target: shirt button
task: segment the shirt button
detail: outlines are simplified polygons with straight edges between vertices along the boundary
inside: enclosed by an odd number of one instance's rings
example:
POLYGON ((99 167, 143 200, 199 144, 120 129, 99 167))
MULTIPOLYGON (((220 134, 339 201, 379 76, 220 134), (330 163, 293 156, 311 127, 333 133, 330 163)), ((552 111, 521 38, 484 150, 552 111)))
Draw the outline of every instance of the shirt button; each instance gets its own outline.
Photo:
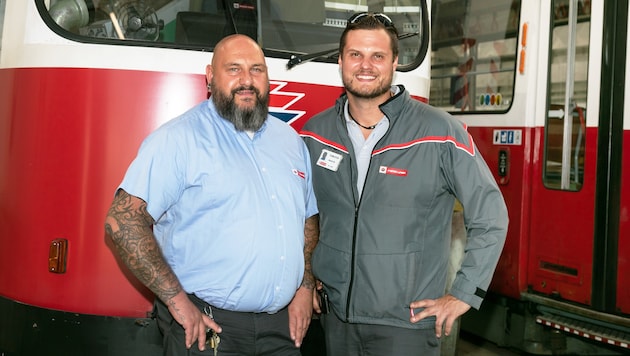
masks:
POLYGON ((276 195, 271 195, 271 199, 274 200, 276 199, 276 195))
POLYGON ((280 259, 282 261, 286 260, 285 259, 285 256, 281 256, 280 259))
POLYGON ((281 230, 283 229, 283 225, 278 225, 278 229, 281 230))

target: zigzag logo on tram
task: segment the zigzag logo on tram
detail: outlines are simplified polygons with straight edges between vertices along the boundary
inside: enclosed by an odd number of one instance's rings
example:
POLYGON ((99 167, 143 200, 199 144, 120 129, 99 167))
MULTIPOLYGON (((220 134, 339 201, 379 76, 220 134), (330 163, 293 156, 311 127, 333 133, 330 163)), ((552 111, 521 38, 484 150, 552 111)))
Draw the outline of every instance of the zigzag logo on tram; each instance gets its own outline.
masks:
POLYGON ((289 124, 295 121, 304 115, 307 111, 288 109, 294 104, 305 96, 305 93, 290 92, 281 90, 289 83, 286 82, 270 81, 270 97, 269 114, 289 124))

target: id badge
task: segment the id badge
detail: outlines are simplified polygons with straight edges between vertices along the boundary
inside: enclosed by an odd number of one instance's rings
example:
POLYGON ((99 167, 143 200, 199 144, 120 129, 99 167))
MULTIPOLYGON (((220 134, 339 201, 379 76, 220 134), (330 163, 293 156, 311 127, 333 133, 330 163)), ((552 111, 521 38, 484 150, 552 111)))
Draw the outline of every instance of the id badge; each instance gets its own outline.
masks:
POLYGON ((331 151, 324 148, 321 152, 316 164, 319 166, 335 172, 338 170, 341 161, 343 157, 342 155, 331 151))

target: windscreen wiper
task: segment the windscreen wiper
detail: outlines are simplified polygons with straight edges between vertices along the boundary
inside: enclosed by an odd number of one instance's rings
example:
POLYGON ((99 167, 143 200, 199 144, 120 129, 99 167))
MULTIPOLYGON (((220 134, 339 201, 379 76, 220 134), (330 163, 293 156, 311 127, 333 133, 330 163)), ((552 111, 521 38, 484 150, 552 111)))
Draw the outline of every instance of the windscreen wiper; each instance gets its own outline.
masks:
MULTIPOLYGON (((286 66, 287 70, 289 70, 298 65, 304 63, 311 61, 314 59, 326 56, 329 57, 338 54, 339 50, 338 48, 314 53, 309 54, 299 55, 292 54, 286 66)), ((420 35, 419 32, 414 32, 412 33, 408 33, 400 34, 398 38, 400 40, 420 35)))
POLYGON ((286 66, 288 71, 297 65, 308 62, 314 59, 321 57, 327 56, 329 57, 334 55, 339 52, 338 48, 334 49, 309 54, 299 55, 292 54, 286 66))

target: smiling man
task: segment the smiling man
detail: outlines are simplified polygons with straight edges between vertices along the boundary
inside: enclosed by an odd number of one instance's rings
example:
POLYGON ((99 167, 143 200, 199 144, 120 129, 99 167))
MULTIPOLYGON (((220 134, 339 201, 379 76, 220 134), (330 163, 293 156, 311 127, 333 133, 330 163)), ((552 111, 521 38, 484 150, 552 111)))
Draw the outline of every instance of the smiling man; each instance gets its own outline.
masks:
POLYGON ((339 66, 346 93, 330 108, 309 120, 301 133, 309 149, 313 166, 313 182, 320 215, 320 239, 313 255, 313 272, 318 281, 321 298, 314 298, 316 312, 331 311, 319 317, 324 330, 328 356, 379 355, 440 355, 440 336, 450 333, 454 321, 472 307, 479 308, 490 282, 505 240, 508 221, 506 206, 496 182, 464 126, 450 115, 411 98, 402 85, 391 86, 398 61, 398 33, 390 18, 384 14, 360 13, 350 18, 340 40, 339 66), (451 218, 456 198, 462 203, 467 227, 466 255, 449 294, 445 295, 446 276, 451 236, 451 218))

